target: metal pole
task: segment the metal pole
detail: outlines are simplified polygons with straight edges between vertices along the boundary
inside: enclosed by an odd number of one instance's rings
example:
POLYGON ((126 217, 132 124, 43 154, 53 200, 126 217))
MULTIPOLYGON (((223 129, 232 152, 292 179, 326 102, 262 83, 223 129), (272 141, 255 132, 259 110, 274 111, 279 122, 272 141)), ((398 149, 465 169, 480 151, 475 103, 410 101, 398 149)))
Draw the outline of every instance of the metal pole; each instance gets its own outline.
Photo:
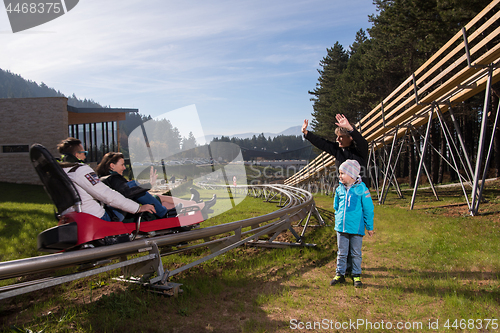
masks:
MULTIPOLYGON (((115 139, 115 123, 113 120, 111 123, 112 143, 112 150, 115 151, 119 151, 119 147, 117 150, 117 145, 115 145, 116 140, 115 139)), ((118 122, 117 125, 118 127, 118 122)), ((118 139, 118 134, 117 137, 118 139)))
MULTIPOLYGON (((378 170, 376 160, 376 155, 374 147, 374 143, 372 142, 373 160, 374 169, 375 177, 375 186, 377 195, 377 199, 379 196, 379 192, 378 175, 378 170)), ((371 174, 371 171, 370 172, 371 174)))
POLYGON ((475 209, 476 213, 477 212, 479 208, 479 204, 481 200, 487 174, 487 172, 489 165, 491 157, 491 154, 494 142, 495 130, 497 128, 499 116, 500 108, 500 103, 499 103, 496 114, 494 124, 490 141, 490 143, 486 160, 484 167, 483 175, 481 183, 481 187, 479 191, 478 196, 477 206, 475 209))
POLYGON ((415 99, 416 104, 419 105, 420 103, 418 94, 416 80, 415 75, 416 74, 412 73, 412 77, 414 89, 415 99))
MULTIPOLYGON (((395 184, 395 186, 398 192, 400 198, 404 197, 403 196, 398 184, 397 179, 395 175, 395 167, 393 169, 391 166, 391 174, 390 178, 394 178, 395 184)), ((398 165, 397 164, 402 151, 402 146, 403 148, 406 139, 403 139, 400 145, 400 148, 395 161, 394 164, 394 166, 398 165)), ((385 194, 385 196, 383 193, 383 197, 382 204, 385 203, 386 198, 389 191, 388 189, 385 194)), ((406 136, 406 131, 405 134, 406 136)))
POLYGON ((102 141, 101 145, 102 149, 102 156, 107 153, 105 147, 105 123, 103 122, 101 122, 101 131, 102 141))
POLYGON ((372 174, 370 170, 370 166, 372 158, 372 149, 369 149, 369 154, 367 160, 367 166, 365 171, 365 175, 367 171, 368 173, 368 177, 370 181, 370 184, 374 182, 374 180, 372 176, 372 174))
MULTIPOLYGON (((458 137, 462 150, 464 156, 467 163, 468 169, 468 171, 464 166, 464 170, 465 170, 469 180, 472 184, 472 179, 473 171, 471 163, 468 155, 466 149, 462 134, 461 133, 459 125, 456 119, 451 107, 450 107, 448 111, 449 112, 455 128, 455 131, 458 137)), ((461 154, 460 155, 457 147, 457 153, 461 160, 462 160, 461 154)), ((461 161, 462 165, 464 165, 463 161, 461 161)))
MULTIPOLYGON (((387 193, 388 192, 391 185, 394 185, 395 188, 398 193, 399 198, 403 198, 403 196, 400 188, 396 178, 394 168, 390 165, 388 165, 390 169, 390 175, 388 178, 390 179, 389 184, 389 185, 387 188, 385 193, 387 193)), ((393 164, 395 165, 397 162, 393 164)), ((383 194, 384 193, 380 194, 383 195, 383 194)), ((399 157, 399 152, 398 155, 399 157)), ((384 201, 385 203, 385 198, 384 201)))
POLYGON ((415 183, 415 187, 413 193, 410 208, 411 211, 413 209, 419 182, 422 169, 422 168, 424 164, 425 153, 429 137, 432 120, 433 113, 434 111, 432 106, 429 112, 429 117, 427 129, 424 141, 423 149, 421 155, 421 159, 419 163, 419 167, 417 173, 415 183))
POLYGON ((93 149, 94 151, 95 157, 94 161, 98 162, 98 152, 97 135, 97 123, 93 123, 93 129, 94 131, 93 136, 94 134, 94 139, 95 149, 93 149))
POLYGON ((87 137, 86 128, 86 124, 82 124, 83 126, 83 136, 84 150, 88 150, 87 137))
POLYGON ((467 59, 467 63, 469 68, 471 68, 472 67, 471 62, 469 47, 468 43, 468 39, 466 29, 465 27, 462 27, 462 31, 464 42, 464 47, 467 59))
MULTIPOLYGON (((467 192, 463 183, 461 175, 460 175, 458 166, 453 152, 451 149, 452 147, 449 140, 448 135, 450 133, 444 120, 439 107, 438 107, 436 112, 438 116, 439 121, 443 130, 443 134, 445 137, 447 144, 450 148, 450 152, 456 172, 457 172, 464 195, 468 205, 469 209, 471 208, 468 198, 467 192)), ((456 149, 456 147, 453 141, 452 142, 456 149)))
POLYGON ((390 152, 389 157, 387 164, 386 172, 384 176, 383 186, 382 187, 381 196, 379 199, 379 205, 383 204, 382 203, 385 190, 386 181, 388 177, 390 165, 392 157, 393 150, 395 145, 397 135, 397 128, 399 127, 396 127, 396 130, 393 137, 393 140, 390 152))
POLYGON ((150 158, 152 164, 154 162, 154 158, 150 146, 146 131, 143 123, 141 121, 141 125, 140 125, 142 130, 143 136, 145 140, 146 145, 150 158))
MULTIPOLYGON (((430 175, 430 174, 424 162, 423 167, 424 171, 429 181, 429 183, 434 194, 437 200, 439 200, 439 199, 438 195, 431 178, 430 175)), ((417 145, 416 147, 415 147, 420 157, 421 155, 420 149, 417 145)), ((428 145, 429 146, 435 150, 436 150, 429 142, 428 145)), ((414 141, 416 141, 414 136, 412 131, 412 135, 414 139, 414 141)), ((417 132, 419 131, 415 129, 417 132)))
POLYGON ((479 205, 478 202, 480 196, 478 192, 478 185, 481 167, 485 139, 487 126, 487 114, 489 107, 491 92, 491 88, 493 71, 493 67, 491 65, 488 72, 487 87, 486 85, 484 104, 482 118, 482 123, 479 140, 478 147, 478 151, 473 182, 472 197, 472 208, 469 213, 473 216, 477 215, 477 210, 479 205))

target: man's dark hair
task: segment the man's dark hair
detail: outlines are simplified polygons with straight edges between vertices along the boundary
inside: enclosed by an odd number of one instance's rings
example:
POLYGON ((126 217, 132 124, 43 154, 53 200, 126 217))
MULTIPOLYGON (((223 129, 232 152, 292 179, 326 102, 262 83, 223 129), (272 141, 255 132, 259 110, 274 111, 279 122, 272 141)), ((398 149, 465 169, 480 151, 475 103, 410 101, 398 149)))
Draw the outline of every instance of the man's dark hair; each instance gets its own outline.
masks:
POLYGON ((68 137, 67 139, 61 141, 57 146, 57 150, 62 154, 67 154, 76 155, 78 148, 79 150, 79 145, 82 143, 81 140, 72 137, 68 137))

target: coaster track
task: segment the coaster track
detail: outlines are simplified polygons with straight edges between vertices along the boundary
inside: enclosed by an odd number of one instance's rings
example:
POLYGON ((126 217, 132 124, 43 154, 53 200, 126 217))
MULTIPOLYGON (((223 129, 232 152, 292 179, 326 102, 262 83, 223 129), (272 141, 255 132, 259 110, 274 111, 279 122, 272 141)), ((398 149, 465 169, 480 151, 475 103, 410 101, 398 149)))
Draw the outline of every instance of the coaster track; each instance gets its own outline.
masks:
MULTIPOLYGON (((271 203, 278 202, 279 209, 271 213, 260 216, 215 226, 206 227, 184 232, 154 237, 147 237, 120 244, 84 249, 76 251, 52 254, 4 262, 0 262, 0 280, 50 272, 66 267, 79 266, 79 272, 63 276, 53 277, 13 284, 0 288, 0 300, 18 295, 53 286, 118 268, 122 269, 125 280, 138 283, 164 292, 169 291, 178 292, 180 285, 167 281, 172 276, 243 244, 259 246, 281 247, 293 245, 300 246, 312 246, 304 242, 303 236, 312 213, 317 216, 320 225, 325 225, 315 206, 312 194, 304 190, 285 185, 256 185, 254 186, 237 186, 237 190, 271 203), (206 246, 213 252, 204 258, 171 271, 164 269, 160 257, 206 246), (296 243, 284 243, 273 241, 277 236, 288 229, 296 238, 296 243), (292 227, 292 222, 302 222, 307 216, 307 221, 300 237, 292 227), (143 276, 140 280, 126 279, 131 276, 143 276), (188 241, 196 244, 187 245, 188 241), (147 255, 136 256, 147 252, 147 255)), ((227 186, 228 190, 234 191, 235 186, 227 186)))

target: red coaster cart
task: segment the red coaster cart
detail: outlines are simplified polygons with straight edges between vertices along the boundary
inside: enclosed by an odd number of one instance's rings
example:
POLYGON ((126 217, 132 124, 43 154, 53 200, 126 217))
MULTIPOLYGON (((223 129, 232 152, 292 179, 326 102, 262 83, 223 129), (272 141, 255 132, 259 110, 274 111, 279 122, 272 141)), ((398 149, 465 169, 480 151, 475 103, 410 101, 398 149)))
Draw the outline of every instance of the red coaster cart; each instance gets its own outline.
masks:
POLYGON ((103 220, 92 215, 81 212, 81 199, 74 185, 57 161, 45 147, 39 144, 34 144, 30 149, 30 159, 43 184, 46 191, 56 207, 56 217, 59 222, 57 226, 41 232, 38 236, 38 250, 44 252, 59 252, 99 246, 103 246, 132 241, 139 238, 155 236, 189 230, 198 226, 204 220, 201 211, 196 207, 182 209, 177 216, 141 222, 141 215, 136 215, 132 223, 120 222, 111 222, 103 220), (62 214, 73 206, 74 211, 62 214))

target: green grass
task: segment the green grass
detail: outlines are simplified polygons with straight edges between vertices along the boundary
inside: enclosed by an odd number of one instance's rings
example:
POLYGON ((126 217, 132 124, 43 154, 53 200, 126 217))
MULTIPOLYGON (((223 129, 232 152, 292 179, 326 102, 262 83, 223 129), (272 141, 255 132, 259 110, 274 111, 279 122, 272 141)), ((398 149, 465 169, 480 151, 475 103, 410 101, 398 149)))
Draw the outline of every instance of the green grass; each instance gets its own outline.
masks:
POLYGON ((4 183, 0 183, 0 260, 4 261, 34 256, 39 255, 36 249, 36 237, 39 232, 55 225, 54 210, 52 205, 48 197, 41 186, 23 185, 17 185, 4 183))
MULTIPOLYGON (((171 281, 183 283, 184 293, 176 298, 159 297, 137 286, 131 286, 111 280, 120 272, 110 272, 31 294, 19 296, 0 303, 0 332, 10 332, 10 326, 23 330, 56 332, 291 332, 291 320, 312 324, 326 319, 334 324, 360 320, 373 323, 387 322, 414 325, 404 331, 415 332, 427 331, 440 332, 458 331, 452 326, 454 319, 500 319, 500 241, 500 195, 497 184, 485 192, 488 202, 481 206, 482 216, 470 217, 463 207, 436 207, 461 202, 459 190, 440 190, 441 201, 435 201, 431 191, 419 190, 415 210, 409 211, 409 198, 400 199, 391 191, 384 206, 375 205, 375 236, 363 239, 363 288, 356 289, 349 283, 334 287, 328 285, 335 272, 336 236, 333 227, 311 228, 306 234, 306 242, 318 244, 315 248, 268 249, 240 247, 173 277, 171 281), (439 327, 435 330, 428 329, 428 325, 439 320, 439 327), (443 327, 447 319, 451 320, 449 329, 443 327)), ((2 228, 1 242, 3 258, 21 258, 36 254, 36 243, 33 239, 39 231, 56 224, 52 217, 52 209, 40 187, 1 184, 0 209, 2 228)), ((245 198, 239 205, 204 222, 204 226, 230 222, 267 213, 278 209, 274 204, 263 203, 261 199, 245 198)), ((163 258, 165 268, 172 269, 207 255, 209 251, 203 248, 163 258)), ((314 199, 320 211, 329 224, 333 225, 332 197, 317 194, 314 199)), ((201 190, 202 199, 210 199, 212 191, 201 190)), ((354 331, 348 328, 336 331, 354 331)), ((495 332, 491 325, 487 331, 495 332)))

